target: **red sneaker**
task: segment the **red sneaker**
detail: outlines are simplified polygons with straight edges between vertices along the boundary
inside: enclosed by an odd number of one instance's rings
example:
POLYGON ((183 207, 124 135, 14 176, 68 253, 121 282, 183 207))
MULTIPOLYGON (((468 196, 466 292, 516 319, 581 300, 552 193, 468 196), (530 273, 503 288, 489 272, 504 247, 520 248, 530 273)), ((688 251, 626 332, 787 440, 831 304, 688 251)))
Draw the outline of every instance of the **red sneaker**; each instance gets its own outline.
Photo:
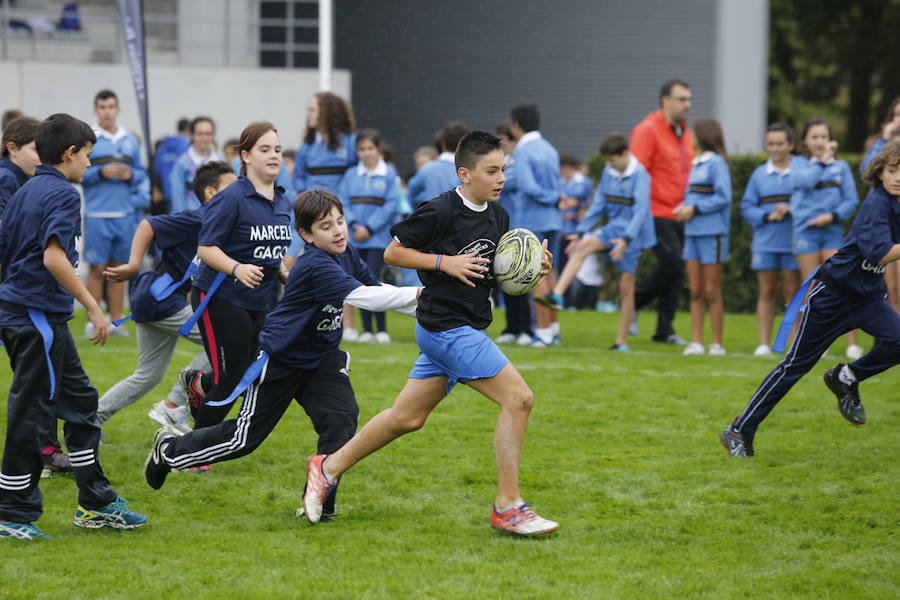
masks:
POLYGON ((323 505, 330 492, 335 488, 336 484, 325 477, 322 465, 327 455, 320 454, 311 456, 307 460, 307 485, 303 500, 305 515, 309 523, 317 523, 321 518, 323 505))
POLYGON ((532 537, 550 533, 559 529, 559 524, 541 517, 534 512, 527 503, 522 502, 502 513, 498 513, 496 505, 492 505, 491 526, 496 530, 520 536, 532 537))

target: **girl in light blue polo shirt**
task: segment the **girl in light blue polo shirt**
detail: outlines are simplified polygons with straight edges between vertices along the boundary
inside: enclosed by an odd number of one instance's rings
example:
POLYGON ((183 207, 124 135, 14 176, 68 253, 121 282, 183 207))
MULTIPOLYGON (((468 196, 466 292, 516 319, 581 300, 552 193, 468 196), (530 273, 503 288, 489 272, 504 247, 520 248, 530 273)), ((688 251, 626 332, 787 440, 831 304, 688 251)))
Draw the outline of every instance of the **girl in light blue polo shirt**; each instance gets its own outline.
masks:
POLYGON ((712 340, 709 349, 710 355, 724 355, 726 351, 722 345, 724 307, 721 290, 721 280, 724 264, 728 255, 730 212, 732 197, 732 175, 720 124, 715 119, 705 118, 696 120, 694 128, 697 154, 694 159, 684 200, 673 212, 677 221, 685 223, 685 242, 683 255, 689 280, 692 329, 692 342, 685 347, 683 355, 704 354, 703 335, 704 316, 708 302, 711 322, 712 340))
MULTIPOLYGON (((836 158, 837 142, 833 140, 828 122, 821 117, 813 117, 806 122, 800 137, 803 155, 793 163, 791 180, 794 190, 790 203, 793 225, 794 251, 800 270, 800 276, 805 279, 810 273, 837 252, 844 239, 843 224, 856 210, 859 200, 853 175, 846 161, 836 158)), ((863 349, 858 345, 856 331, 851 331, 847 337, 848 344, 847 357, 855 360, 863 355, 863 349)))

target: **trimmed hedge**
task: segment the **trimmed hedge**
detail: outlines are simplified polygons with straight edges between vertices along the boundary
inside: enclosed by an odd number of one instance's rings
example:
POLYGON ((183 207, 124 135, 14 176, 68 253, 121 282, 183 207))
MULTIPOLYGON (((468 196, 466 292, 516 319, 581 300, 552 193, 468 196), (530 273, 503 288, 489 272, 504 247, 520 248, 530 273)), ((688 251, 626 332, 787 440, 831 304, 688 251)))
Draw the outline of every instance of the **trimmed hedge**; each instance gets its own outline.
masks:
MULTIPOLYGON (((740 204, 747 183, 754 169, 766 160, 766 154, 740 154, 729 156, 734 172, 733 196, 729 245, 729 257, 724 269, 722 285, 726 312, 755 313, 758 291, 757 278, 751 267, 751 255, 752 229, 740 215, 740 204)), ((859 154, 841 154, 840 157, 847 161, 851 170, 855 175, 857 188, 861 202, 869 189, 859 177, 859 165, 863 157, 859 154)), ((637 273, 638 282, 658 265, 653 251, 646 251, 643 255, 637 273)), ((603 157, 596 153, 588 158, 589 174, 595 183, 599 181, 604 165, 603 157)), ((680 309, 689 310, 688 285, 685 277, 680 309)), ((609 286, 604 289, 605 293, 615 295, 615 287, 609 286)), ((849 227, 852 217, 844 226, 849 227)))

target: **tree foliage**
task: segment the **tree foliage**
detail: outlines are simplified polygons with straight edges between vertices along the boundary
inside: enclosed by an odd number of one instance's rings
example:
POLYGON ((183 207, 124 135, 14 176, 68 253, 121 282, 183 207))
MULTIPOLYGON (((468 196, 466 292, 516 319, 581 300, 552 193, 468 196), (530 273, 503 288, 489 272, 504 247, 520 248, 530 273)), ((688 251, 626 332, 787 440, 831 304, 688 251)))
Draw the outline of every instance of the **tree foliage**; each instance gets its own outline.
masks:
POLYGON ((799 129, 808 117, 823 116, 829 120, 843 151, 861 151, 868 137, 879 129, 892 99, 900 94, 900 46, 897 42, 897 33, 900 29, 900 0, 771 0, 770 50, 769 55, 769 121, 784 121, 799 129))

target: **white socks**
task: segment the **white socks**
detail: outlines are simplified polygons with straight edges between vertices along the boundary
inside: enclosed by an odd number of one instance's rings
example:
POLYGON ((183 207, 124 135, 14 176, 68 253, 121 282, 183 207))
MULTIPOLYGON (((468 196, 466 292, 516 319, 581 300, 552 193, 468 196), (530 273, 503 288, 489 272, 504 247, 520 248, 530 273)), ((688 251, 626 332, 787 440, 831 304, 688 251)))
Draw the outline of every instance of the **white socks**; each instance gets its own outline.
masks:
POLYGON ((857 382, 857 378, 852 372, 847 365, 843 365, 838 374, 838 380, 847 385, 852 385, 857 382))

